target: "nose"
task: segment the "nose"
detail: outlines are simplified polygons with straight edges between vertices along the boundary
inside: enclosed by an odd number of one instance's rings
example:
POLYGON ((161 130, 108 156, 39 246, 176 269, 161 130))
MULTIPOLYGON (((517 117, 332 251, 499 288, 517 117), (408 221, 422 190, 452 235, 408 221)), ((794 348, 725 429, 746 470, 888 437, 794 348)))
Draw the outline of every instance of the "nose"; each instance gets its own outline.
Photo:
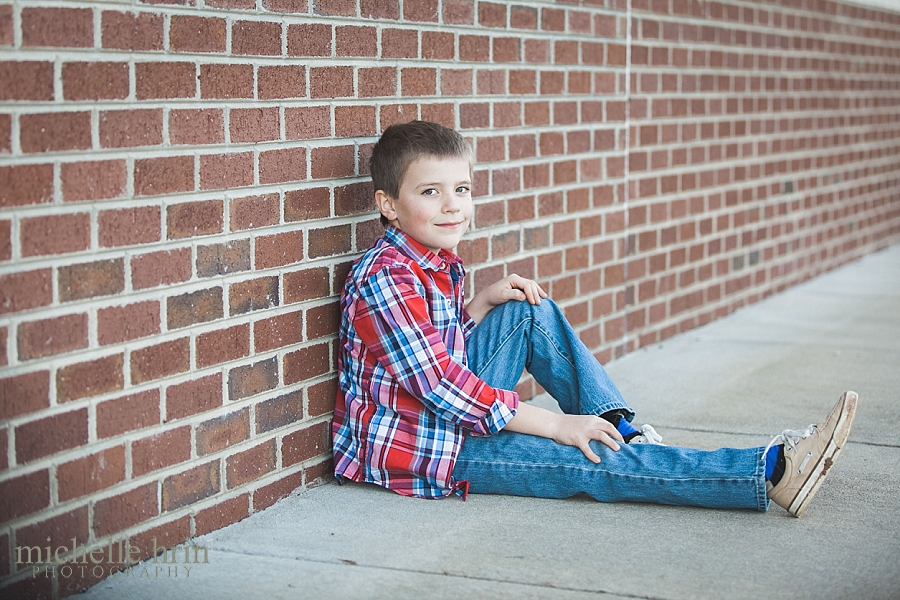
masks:
POLYGON ((455 192, 454 193, 446 194, 443 209, 445 213, 455 213, 461 211, 461 204, 460 200, 455 192))

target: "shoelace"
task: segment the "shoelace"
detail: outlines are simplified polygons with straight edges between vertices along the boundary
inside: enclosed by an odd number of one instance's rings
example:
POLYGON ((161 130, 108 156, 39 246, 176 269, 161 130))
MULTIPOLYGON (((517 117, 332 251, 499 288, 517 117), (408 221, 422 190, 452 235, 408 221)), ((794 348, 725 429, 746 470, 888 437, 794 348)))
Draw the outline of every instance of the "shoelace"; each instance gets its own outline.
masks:
POLYGON ((777 444, 782 444, 786 446, 786 449, 795 450, 798 443, 804 439, 808 438, 815 433, 815 424, 811 424, 804 430, 785 430, 780 434, 776 435, 764 450, 763 455, 764 457, 770 448, 777 444))
POLYGON ((644 443, 655 445, 662 445, 662 438, 651 425, 647 424, 643 424, 641 428, 641 434, 645 439, 644 443))

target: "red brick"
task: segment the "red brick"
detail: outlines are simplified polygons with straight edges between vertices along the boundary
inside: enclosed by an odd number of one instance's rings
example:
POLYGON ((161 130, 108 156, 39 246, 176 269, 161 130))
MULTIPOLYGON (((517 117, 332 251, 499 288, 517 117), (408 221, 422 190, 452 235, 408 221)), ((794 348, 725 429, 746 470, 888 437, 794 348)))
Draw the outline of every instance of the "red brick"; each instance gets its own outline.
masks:
POLYGON ((22 9, 21 17, 22 39, 23 46, 68 47, 80 47, 85 48, 93 46, 93 13, 92 9, 70 8, 35 8, 27 7, 22 9))
POLYGON ((250 331, 249 324, 242 324, 222 330, 204 333, 198 336, 196 342, 196 361, 198 367, 204 367, 230 361, 250 355, 250 331))
POLYGON ((64 201, 69 202, 73 201, 96 200, 121 197, 125 195, 127 183, 127 166, 125 160, 109 160, 69 163, 62 163, 61 168, 62 195, 64 201))
POLYGON ((250 270, 251 266, 250 239, 242 239, 220 244, 214 244, 197 247, 197 260, 196 264, 198 277, 209 277, 250 270))
POLYGON ((332 146, 317 148, 313 148, 311 159, 312 166, 310 175, 314 179, 330 179, 353 176, 355 168, 355 146, 350 145, 346 146, 332 146))
POLYGON ((474 23, 474 0, 444 0, 443 5, 443 19, 445 23, 460 24, 468 24, 470 25, 474 23))
POLYGON ((241 231, 278 224, 279 220, 279 199, 277 194, 267 194, 263 195, 231 199, 229 212, 231 221, 230 226, 230 231, 241 231))
POLYGON ((91 148, 91 117, 89 112, 57 112, 51 113, 27 114, 20 116, 20 143, 23 152, 34 153, 84 149, 91 148))
POLYGON ((259 394, 277 387, 278 383, 278 366, 276 357, 251 364, 232 368, 228 375, 228 388, 229 400, 234 401, 259 394))
POLYGON ((302 147, 263 151, 259 156, 259 184, 268 184, 301 181, 306 179, 306 149, 302 147))
POLYGON ((419 0, 416 2, 408 2, 403 4, 403 16, 405 20, 423 22, 437 22, 438 18, 438 0, 419 0))
POLYGON ((89 536, 88 525, 88 509, 86 505, 74 510, 45 519, 39 522, 22 527, 16 529, 16 547, 39 547, 56 549, 62 547, 68 548, 74 537, 78 540, 79 545, 86 545, 89 536))
POLYGON ((101 111, 99 121, 99 135, 101 147, 108 148, 120 148, 161 145, 163 141, 162 130, 163 130, 162 109, 141 109, 135 110, 101 111))
POLYGON ((204 422, 197 426, 196 435, 197 452, 198 456, 204 456, 224 449, 248 439, 250 430, 249 421, 249 409, 245 408, 204 422))
POLYGON ((253 186, 254 170, 253 152, 244 152, 242 153, 212 154, 200 156, 200 190, 224 189, 253 186))
POLYGON ((287 51, 289 56, 332 56, 332 26, 323 23, 315 24, 293 24, 288 26, 288 38, 287 51))
POLYGON ((219 144, 225 142, 223 110, 219 109, 172 109, 169 114, 169 138, 172 144, 182 145, 219 144))
POLYGON ((101 19, 101 39, 103 48, 137 51, 163 51, 163 37, 164 15, 147 12, 135 13, 111 11, 103 11, 101 19))
POLYGON ((124 290, 124 262, 122 258, 66 266, 58 268, 58 289, 59 297, 62 302, 116 294, 124 290))
POLYGON ((415 30, 407 29, 384 29, 382 33, 381 54, 382 58, 418 58, 418 35, 415 30))
POLYGON ((335 197, 335 210, 336 214, 342 216, 367 212, 374 211, 375 207, 373 199, 374 195, 374 191, 371 182, 363 182, 336 187, 334 191, 335 197))
POLYGON ((470 62, 474 61, 481 62, 485 62, 490 60, 490 38, 486 36, 470 35, 459 35, 459 59, 465 61, 470 62))
MULTIPOLYGON (((0 45, 7 46, 12 46, 14 42, 13 13, 13 7, 10 3, 5 5, 0 5, 0 45)), ((0 574, 6 575, 8 571, 0 571, 0 574)))
POLYGON ((66 62, 62 66, 63 97, 69 101, 112 99, 124 99, 129 95, 130 89, 128 62, 66 62))
POLYGON ((170 331, 199 323, 211 321, 223 317, 223 299, 221 287, 213 287, 173 296, 167 297, 167 327, 170 331))
POLYGON ((303 232, 298 230, 267 236, 261 236, 256 239, 255 264, 257 270, 278 267, 298 262, 303 259, 303 232))
POLYGON ((327 267, 314 267, 284 274, 285 303, 292 303, 329 296, 330 292, 330 287, 328 271, 327 267))
POLYGON ((333 411, 337 392, 337 379, 335 378, 307 387, 308 405, 308 412, 311 417, 321 416, 333 411))
POLYGON ((337 335, 341 318, 340 306, 336 301, 331 303, 310 308, 306 312, 306 335, 307 339, 312 340, 324 336, 337 335))
POLYGON ((200 67, 200 87, 201 97, 205 99, 214 98, 220 99, 241 98, 253 98, 254 82, 253 66, 248 64, 207 64, 200 67))
POLYGON ((15 430, 16 444, 16 456, 18 464, 24 464, 43 457, 86 444, 88 440, 88 416, 86 408, 72 411, 47 417, 20 425, 15 430))
POLYGON ((360 0, 360 13, 363 18, 370 19, 385 19, 394 21, 399 20, 399 4, 398 0, 360 0))
POLYGON ((90 245, 90 215, 86 213, 77 213, 66 215, 53 215, 22 219, 20 226, 22 256, 36 256, 68 253, 87 249, 90 245))
POLYGON ((267 10, 275 12, 296 13, 306 13, 308 10, 306 0, 264 0, 264 5, 267 10))
POLYGON ((160 420, 160 398, 158 390, 154 389, 128 395, 98 404, 96 410, 97 434, 99 438, 106 438, 158 424, 160 420))
POLYGON ((427 96, 436 94, 436 69, 430 68, 403 68, 401 71, 401 92, 403 96, 427 96))
POLYGON ((354 96, 353 73, 353 68, 348 66, 332 66, 328 67, 315 67, 310 69, 310 97, 315 99, 324 98, 333 98, 350 97, 354 96))
POLYGON ((171 50, 177 52, 200 52, 207 53, 224 52, 226 48, 226 39, 227 35, 225 19, 217 18, 210 18, 187 15, 173 15, 170 19, 169 41, 171 50))
MULTIPOLYGON (((63 502, 110 487, 125 480, 125 446, 116 446, 57 466, 58 495, 59 501, 63 502)), ((85 534, 87 527, 87 520, 85 515, 85 534)))
POLYGON ((222 405, 223 397, 221 372, 215 374, 168 387, 166 391, 166 421, 183 418, 213 409, 222 405))
MULTIPOLYGON (((8 365, 9 360, 7 347, 8 337, 8 327, 0 327, 0 366, 4 366, 8 365)), ((1 450, 0 452, 0 461, 5 458, 1 450)), ((2 448, 2 441, 0 441, 0 448, 2 448)))
POLYGON ((212 461, 189 470, 185 472, 170 476, 163 481, 161 490, 162 508, 165 513, 189 505, 220 492, 219 467, 219 461, 212 461))
POLYGON ((132 441, 131 445, 132 467, 132 477, 139 477, 157 470, 190 460, 191 456, 191 430, 189 426, 182 427, 132 441))
POLYGON ((230 139, 232 143, 247 142, 257 142, 280 139, 280 120, 278 107, 230 109, 230 139))
POLYGON ((301 311, 297 311, 255 322, 254 327, 254 346, 257 353, 285 347, 303 341, 303 324, 301 311))
POLYGON ((377 35, 375 27, 346 25, 348 26, 337 26, 335 29, 335 47, 337 56, 360 57, 375 57, 377 53, 377 35))
POLYGON ((0 154, 6 154, 11 153, 12 143, 11 139, 12 133, 12 119, 10 114, 0 114, 0 154))
POLYGON ((355 16, 356 10, 356 2, 353 0, 317 0, 314 10, 316 14, 328 15, 355 16))
POLYGON ((155 242, 161 240, 160 209, 157 205, 105 211, 101 211, 98 216, 98 236, 101 247, 116 247, 155 242))
POLYGON ((281 499, 288 496, 294 490, 303 486, 302 473, 294 473, 294 474, 283 477, 271 484, 265 485, 254 491, 253 496, 253 502, 254 510, 260 511, 271 506, 281 499))
POLYGON ((210 200, 188 202, 168 206, 166 218, 167 222, 167 239, 179 239, 201 235, 207 235, 221 232, 223 228, 223 217, 224 205, 222 200, 210 200))
MULTIPOLYGON (((135 95, 138 100, 182 98, 196 98, 196 68, 193 63, 185 62, 145 62, 135 64, 135 95)), ((203 83, 201 79, 201 91, 203 88, 203 83)))
MULTIPOLYGON (((299 422, 303 419, 303 405, 302 394, 299 390, 275 398, 258 403, 256 407, 256 434, 264 433, 299 422)), ((334 395, 330 406, 334 407, 334 395)))
POLYGON ((331 445, 330 427, 328 422, 321 422, 285 436, 282 441, 282 465, 286 467, 309 460, 330 451, 331 445))
POLYGON ((136 196, 146 196, 191 191, 195 190, 194 175, 194 157, 190 155, 183 156, 168 156, 156 158, 136 159, 134 169, 134 191, 136 196))
POLYGON ((4 167, 0 167, 0 208, 50 202, 53 197, 53 167, 49 164, 41 164, 39 165, 19 165, 4 167))
POLYGON ((349 225, 339 225, 317 229, 313 229, 308 232, 309 240, 309 258, 318 258, 331 255, 348 253, 350 251, 351 239, 351 230, 349 225))
POLYGON ((250 449, 227 457, 226 462, 226 482, 228 490, 248 483, 274 470, 276 466, 276 439, 271 439, 250 449))
POLYGON ((203 535, 237 522, 249 516, 249 494, 243 494, 237 497, 229 499, 209 508, 199 511, 194 515, 195 535, 203 535))
POLYGON ((138 384, 189 370, 190 342, 189 338, 185 337, 132 351, 130 360, 132 384, 138 384))
POLYGON ((453 33, 445 32, 424 31, 422 35, 422 58, 428 60, 453 60, 455 52, 455 42, 453 33))
POLYGON ((181 282, 190 279, 192 273, 190 248, 181 248, 173 250, 153 252, 131 257, 132 287, 136 290, 181 282))
POLYGON ((88 344, 88 325, 87 314, 83 313, 21 323, 18 328, 18 360, 28 360, 61 353, 81 348, 86 348, 88 344))
POLYGON ((331 111, 329 106, 316 106, 293 108, 289 107, 285 109, 285 134, 287 139, 310 139, 331 137, 331 111))
POLYGON ((324 218, 330 216, 330 194, 328 189, 324 187, 289 191, 285 193, 285 221, 300 221, 312 219, 324 218))
POLYGON ((5 480, 0 483, 0 522, 7 523, 21 517, 42 510, 50 504, 50 494, 49 471, 45 469, 5 480))
POLYGON ((106 537, 154 517, 160 513, 157 498, 157 483, 153 482, 115 496, 95 501, 93 508, 93 534, 99 538, 106 537))
POLYGON ((237 21, 232 24, 232 53, 236 55, 255 55, 280 56, 282 47, 282 24, 275 22, 237 21))
POLYGON ((256 310, 278 306, 278 276, 259 278, 232 284, 228 292, 228 302, 231 316, 242 314, 256 310))
POLYGON ((49 371, 38 371, 8 377, 0 379, 0 396, 4 399, 0 406, 0 419, 4 420, 38 411, 49 406, 49 371))
POLYGON ((261 100, 284 99, 298 99, 306 97, 306 67, 298 65, 279 65, 275 66, 259 66, 257 74, 257 97, 261 100))
POLYGON ((331 367, 331 356, 329 344, 325 343, 319 343, 284 355, 283 375, 285 386, 309 379, 313 377, 327 373, 331 367))
MULTIPOLYGON (((335 107, 335 132, 338 137, 360 137, 373 135, 377 132, 376 119, 376 110, 374 106, 354 106, 350 107, 335 107)), ((351 168, 350 174, 354 174, 351 168)))
POLYGON ((64 402, 105 393, 122 388, 124 384, 123 370, 123 356, 120 354, 67 366, 59 369, 56 376, 57 396, 58 402, 64 402))
POLYGON ((52 62, 29 61, 0 61, 0 80, 3 84, 0 88, 0 101, 15 100, 49 101, 54 99, 54 68, 52 62))

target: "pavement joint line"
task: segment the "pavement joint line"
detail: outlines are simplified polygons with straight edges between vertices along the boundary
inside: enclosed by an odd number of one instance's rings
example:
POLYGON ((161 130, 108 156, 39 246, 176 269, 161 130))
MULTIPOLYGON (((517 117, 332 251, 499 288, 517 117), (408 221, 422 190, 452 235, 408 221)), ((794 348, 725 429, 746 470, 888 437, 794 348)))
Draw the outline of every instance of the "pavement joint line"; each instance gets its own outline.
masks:
POLYGON ((348 559, 322 560, 300 557, 295 557, 264 553, 257 553, 219 548, 208 545, 206 548, 236 555, 279 559, 318 564, 346 566, 413 574, 438 576, 461 579, 527 586, 527 587, 593 594, 603 594, 625 598, 632 598, 638 600, 668 600, 668 597, 640 595, 632 593, 553 585, 545 582, 545 584, 467 575, 441 571, 442 572, 377 565, 364 564, 348 559))

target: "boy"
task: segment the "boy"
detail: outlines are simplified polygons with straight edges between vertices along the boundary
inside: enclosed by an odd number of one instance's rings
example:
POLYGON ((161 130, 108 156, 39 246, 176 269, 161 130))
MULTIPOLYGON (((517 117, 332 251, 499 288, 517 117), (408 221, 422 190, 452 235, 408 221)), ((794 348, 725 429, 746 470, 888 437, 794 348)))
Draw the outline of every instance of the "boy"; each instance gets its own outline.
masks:
POLYGON ((634 413, 603 369, 573 331, 558 308, 536 282, 513 274, 477 293, 464 308, 464 267, 453 251, 469 224, 473 209, 471 191, 473 152, 459 133, 432 123, 416 121, 388 127, 374 148, 370 166, 385 235, 353 265, 343 291, 339 357, 339 387, 333 426, 335 478, 379 484, 404 495, 432 498, 471 492, 562 498, 584 492, 601 501, 634 501, 722 508, 766 510, 770 499, 798 517, 803 513, 847 439, 858 399, 854 392, 845 392, 825 421, 801 431, 784 431, 765 448, 704 450, 665 446, 649 425, 638 431, 630 425, 634 413), (564 415, 520 402, 513 389, 524 368, 557 400, 564 415))

